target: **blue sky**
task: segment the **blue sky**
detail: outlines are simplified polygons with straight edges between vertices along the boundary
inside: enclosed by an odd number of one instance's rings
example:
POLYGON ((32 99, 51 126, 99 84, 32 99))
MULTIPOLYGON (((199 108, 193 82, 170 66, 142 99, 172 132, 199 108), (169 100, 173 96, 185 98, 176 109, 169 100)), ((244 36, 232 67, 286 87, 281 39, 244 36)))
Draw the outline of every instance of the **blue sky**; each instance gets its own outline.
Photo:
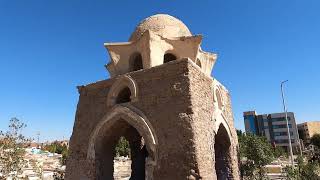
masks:
POLYGON ((71 134, 78 97, 76 86, 108 78, 109 76, 103 65, 109 61, 108 55, 103 46, 103 42, 112 42, 127 41, 139 21, 151 15, 159 13, 166 13, 177 17, 183 21, 194 34, 204 34, 202 49, 217 53, 218 59, 213 71, 213 76, 223 83, 231 92, 236 128, 244 128, 242 111, 255 110, 260 113, 282 112, 280 86, 282 80, 289 80, 285 87, 288 106, 288 110, 295 112, 297 122, 316 120, 320 120, 320 72, 320 0, 242 0, 180 1, 150 1, 62 0, 51 1, 35 0, 26 1, 10 0, 0 0, 0 129, 6 129, 10 117, 16 117, 27 123, 26 135, 33 137, 40 131, 42 141, 56 139, 69 138, 71 134))

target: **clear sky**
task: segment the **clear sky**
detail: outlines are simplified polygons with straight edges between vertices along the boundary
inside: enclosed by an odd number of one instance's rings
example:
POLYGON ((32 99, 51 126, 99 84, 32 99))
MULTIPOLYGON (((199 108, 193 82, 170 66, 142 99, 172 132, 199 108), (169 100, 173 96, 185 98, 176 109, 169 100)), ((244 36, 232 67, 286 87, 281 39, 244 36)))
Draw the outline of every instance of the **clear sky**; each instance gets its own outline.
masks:
POLYGON ((244 128, 242 113, 248 110, 255 110, 259 113, 282 112, 280 86, 282 80, 290 80, 285 86, 288 110, 295 112, 297 122, 316 120, 320 120, 320 0, 241 0, 175 1, 164 0, 160 1, 150 1, 64 0, 32 0, 28 1, 8 0, 0 0, 0 129, 6 129, 10 117, 16 117, 28 124, 26 131, 28 136, 35 137, 37 131, 40 131, 42 141, 47 140, 67 138, 71 135, 78 98, 76 86, 108 78, 109 76, 103 65, 110 61, 107 52, 103 46, 103 42, 112 42, 127 41, 139 21, 151 15, 159 13, 166 13, 179 18, 189 27, 193 34, 203 34, 202 50, 218 53, 218 59, 212 74, 229 89, 232 97, 236 128, 244 128))

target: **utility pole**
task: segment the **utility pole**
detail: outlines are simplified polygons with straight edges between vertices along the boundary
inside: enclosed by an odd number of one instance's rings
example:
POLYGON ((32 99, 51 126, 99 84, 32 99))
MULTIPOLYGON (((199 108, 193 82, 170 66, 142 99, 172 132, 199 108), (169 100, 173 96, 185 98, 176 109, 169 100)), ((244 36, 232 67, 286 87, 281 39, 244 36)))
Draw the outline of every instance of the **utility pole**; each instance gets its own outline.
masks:
POLYGON ((284 95, 283 84, 289 80, 284 80, 286 81, 282 81, 281 84, 281 90, 282 98, 284 113, 285 111, 285 116, 287 127, 288 138, 289 146, 291 161, 291 165, 294 166, 293 152, 292 149, 291 136, 290 132, 288 119, 287 115, 287 111, 284 95))
POLYGON ((40 136, 40 131, 38 131, 37 134, 37 143, 39 147, 40 140, 39 142, 40 136))

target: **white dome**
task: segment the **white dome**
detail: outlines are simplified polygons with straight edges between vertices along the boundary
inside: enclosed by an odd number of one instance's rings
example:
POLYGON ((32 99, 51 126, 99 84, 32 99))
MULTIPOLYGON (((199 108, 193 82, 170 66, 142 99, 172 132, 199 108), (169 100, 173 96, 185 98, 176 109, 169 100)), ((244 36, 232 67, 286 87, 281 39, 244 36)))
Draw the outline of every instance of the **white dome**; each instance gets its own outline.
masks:
POLYGON ((175 37, 190 36, 192 35, 188 28, 183 22, 176 18, 172 16, 165 14, 158 14, 149 17, 140 22, 133 33, 132 34, 129 40, 130 41, 135 41, 139 39, 143 34, 145 31, 149 30, 153 32, 154 33, 166 38, 175 37))

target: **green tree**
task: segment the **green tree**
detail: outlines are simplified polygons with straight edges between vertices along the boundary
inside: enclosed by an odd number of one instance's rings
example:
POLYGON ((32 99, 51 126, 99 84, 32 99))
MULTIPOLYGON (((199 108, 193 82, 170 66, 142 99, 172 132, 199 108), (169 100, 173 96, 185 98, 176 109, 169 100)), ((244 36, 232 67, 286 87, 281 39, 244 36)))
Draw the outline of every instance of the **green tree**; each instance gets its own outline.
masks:
POLYGON ((288 156, 285 150, 281 147, 278 146, 274 148, 274 157, 276 158, 283 157, 287 157, 288 156))
POLYGON ((314 134, 311 138, 311 144, 312 144, 318 148, 319 150, 320 148, 320 134, 314 134))
POLYGON ((243 134, 242 130, 238 130, 237 128, 236 132, 238 136, 239 137, 243 135, 244 133, 243 134))
POLYGON ((318 180, 320 179, 319 174, 320 170, 319 163, 312 161, 309 159, 308 161, 304 161, 304 159, 302 156, 298 156, 297 161, 297 166, 291 167, 293 166, 286 166, 284 169, 284 173, 285 175, 287 180, 318 180))
POLYGON ((37 177, 41 180, 45 179, 43 177, 43 164, 39 162, 38 161, 33 159, 33 160, 30 161, 31 164, 33 169, 36 174, 37 177))
POLYGON ((43 147, 43 150, 50 151, 48 152, 60 154, 62 155, 61 159, 61 163, 62 165, 66 165, 66 161, 69 155, 69 151, 68 147, 64 144, 59 143, 61 142, 56 141, 49 145, 45 145, 47 146, 43 147))
POLYGON ((241 162, 240 167, 241 175, 247 179, 264 179, 266 178, 266 174, 264 166, 271 163, 274 158, 274 152, 272 147, 265 137, 258 136, 248 133, 250 134, 241 134, 238 139, 239 139, 240 153, 241 162))
POLYGON ((0 171, 3 175, 3 179, 9 177, 9 174, 12 173, 11 175, 12 179, 17 179, 18 175, 22 173, 22 168, 26 165, 26 161, 24 160, 24 156, 25 152, 23 146, 30 141, 22 135, 22 130, 27 126, 17 118, 12 118, 9 123, 8 130, 5 132, 0 131, 0 138, 2 142, 0 146, 0 163, 2 167, 0 171))
POLYGON ((62 165, 66 165, 67 158, 69 157, 69 149, 67 148, 63 150, 61 154, 62 154, 61 163, 62 165))
POLYGON ((45 145, 47 146, 43 147, 43 151, 44 150, 48 151, 52 153, 63 154, 63 152, 68 150, 68 147, 64 144, 59 143, 61 142, 56 141, 52 143, 49 145, 45 145))
POLYGON ((115 148, 116 154, 116 156, 130 156, 130 152, 129 141, 124 138, 126 137, 121 136, 115 148))
POLYGON ((301 173, 301 177, 299 177, 303 180, 319 180, 320 178, 318 175, 319 173, 319 164, 311 162, 309 162, 305 164, 302 168, 301 173))
POLYGON ((56 149, 55 153, 62 154, 64 154, 62 153, 68 149, 66 145, 62 144, 64 145, 58 144, 56 145, 56 149))
POLYGON ((320 164, 320 150, 316 150, 311 156, 308 161, 311 162, 312 162, 320 164))
POLYGON ((285 179, 290 180, 295 180, 299 179, 299 175, 300 177, 298 169, 291 166, 286 166, 283 168, 283 172, 285 179))

